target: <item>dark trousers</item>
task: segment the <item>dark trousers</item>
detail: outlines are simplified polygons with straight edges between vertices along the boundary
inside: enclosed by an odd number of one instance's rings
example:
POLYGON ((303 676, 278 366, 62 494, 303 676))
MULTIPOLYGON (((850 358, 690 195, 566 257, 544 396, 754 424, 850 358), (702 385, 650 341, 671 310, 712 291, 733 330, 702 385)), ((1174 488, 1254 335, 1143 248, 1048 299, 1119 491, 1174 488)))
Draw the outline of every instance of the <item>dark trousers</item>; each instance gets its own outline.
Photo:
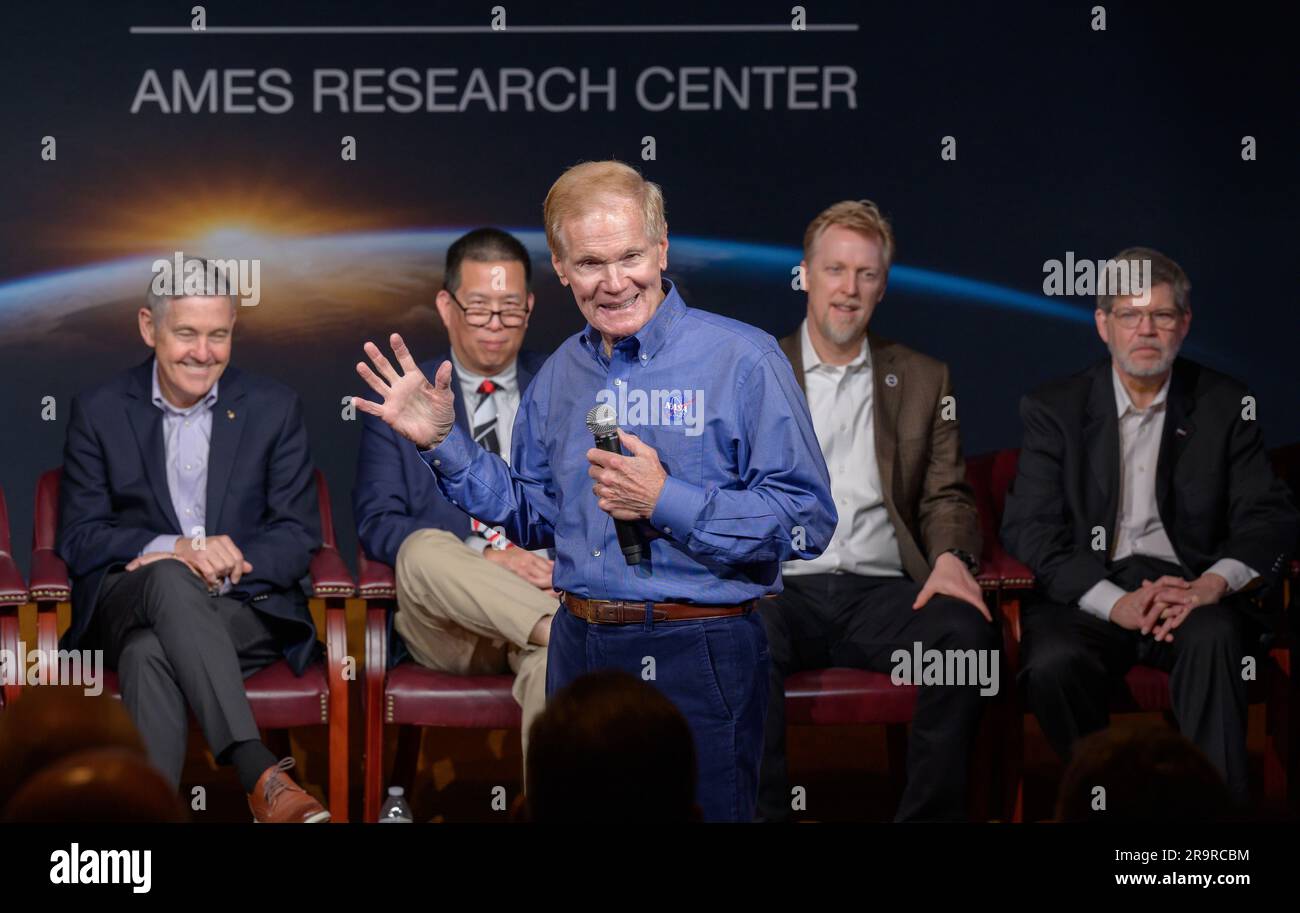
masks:
MULTIPOLYGON (((1260 631, 1241 607, 1241 597, 1233 597, 1220 604, 1196 607, 1173 633, 1172 643, 1156 643, 1152 637, 1097 618, 1075 606, 1041 603, 1026 607, 1023 612, 1020 687, 1054 749, 1065 759, 1078 738, 1107 727, 1111 694, 1124 674, 1138 662, 1170 672, 1171 703, 1181 732, 1200 748, 1225 779, 1236 801, 1248 800, 1246 739, 1247 695, 1242 662, 1260 631)), ((1136 590, 1144 579, 1154 580, 1163 575, 1186 577, 1177 566, 1143 556, 1134 556, 1115 563, 1108 579, 1128 591, 1136 590)))
POLYGON ((755 613, 716 619, 619 625, 591 624, 562 609, 554 615, 548 649, 546 693, 548 698, 584 673, 613 668, 641 677, 653 657, 655 674, 652 682, 683 714, 693 734, 697 762, 697 799, 706 821, 752 821, 754 814, 765 707, 768 652, 762 626, 755 613))
POLYGON ((273 622, 239 599, 209 596, 205 583, 178 560, 160 560, 133 571, 108 574, 102 584, 95 610, 99 647, 105 651, 105 664, 117 671, 123 702, 141 733, 150 761, 174 784, 178 785, 185 758, 188 730, 187 706, 192 709, 213 753, 220 761, 233 743, 260 738, 243 685, 243 678, 282 657, 281 647, 270 626, 273 622))
MULTIPOLYGON (((850 667, 890 673, 894 665, 891 655, 899 648, 911 652, 918 641, 924 650, 997 650, 1000 643, 997 629, 970 604, 945 596, 935 596, 919 611, 911 607, 922 586, 906 578, 872 578, 849 574, 821 574, 786 577, 784 593, 762 601, 760 611, 767 630, 772 660, 759 805, 761 820, 784 821, 791 819, 791 793, 788 781, 786 756, 785 677, 809 668, 850 667)), ((964 820, 970 749, 983 707, 978 684, 920 686, 908 745, 907 782, 896 820, 964 820)))

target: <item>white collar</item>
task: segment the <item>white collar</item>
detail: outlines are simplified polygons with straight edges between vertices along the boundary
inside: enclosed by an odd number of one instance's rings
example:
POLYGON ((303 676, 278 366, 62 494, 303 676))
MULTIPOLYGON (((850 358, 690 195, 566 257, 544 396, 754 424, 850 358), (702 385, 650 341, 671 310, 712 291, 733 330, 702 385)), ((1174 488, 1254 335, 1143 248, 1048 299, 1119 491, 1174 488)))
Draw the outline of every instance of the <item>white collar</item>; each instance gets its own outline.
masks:
POLYGON ((465 368, 452 349, 451 359, 458 378, 462 384, 477 389, 483 380, 489 379, 502 390, 512 390, 516 387, 517 367, 517 359, 512 359, 508 365, 495 375, 490 376, 477 374, 465 368))
MULTIPOLYGON (((1130 408, 1136 413, 1140 414, 1147 410, 1139 410, 1133 403, 1128 391, 1112 363, 1112 376, 1118 417, 1123 417, 1130 408)), ((1172 377, 1172 369, 1162 386, 1148 407, 1149 410, 1161 407, 1165 404, 1172 377)))

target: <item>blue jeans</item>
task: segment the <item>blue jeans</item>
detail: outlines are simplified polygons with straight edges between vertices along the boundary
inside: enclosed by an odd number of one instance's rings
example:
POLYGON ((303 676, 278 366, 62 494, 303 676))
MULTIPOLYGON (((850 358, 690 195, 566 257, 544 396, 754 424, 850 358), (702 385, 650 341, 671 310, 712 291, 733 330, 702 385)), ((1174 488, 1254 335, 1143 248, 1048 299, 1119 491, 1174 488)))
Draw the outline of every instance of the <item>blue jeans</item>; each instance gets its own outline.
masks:
POLYGON ((758 613, 705 620, 614 625, 589 623, 561 608, 553 619, 549 642, 546 691, 548 698, 584 673, 615 667, 652 683, 680 709, 694 737, 697 766, 697 799, 706 821, 750 821, 754 818, 768 694, 769 654, 765 632, 758 613))

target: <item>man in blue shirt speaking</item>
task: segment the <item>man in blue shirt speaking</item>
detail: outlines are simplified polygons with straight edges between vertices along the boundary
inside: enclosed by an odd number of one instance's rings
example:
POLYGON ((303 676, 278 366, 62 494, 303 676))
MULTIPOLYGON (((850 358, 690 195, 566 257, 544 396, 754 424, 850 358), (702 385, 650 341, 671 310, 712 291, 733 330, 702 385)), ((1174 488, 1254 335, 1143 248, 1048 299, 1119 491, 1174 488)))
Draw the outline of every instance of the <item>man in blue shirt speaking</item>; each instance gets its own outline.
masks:
POLYGON ((474 516, 503 528, 508 539, 526 548, 555 547, 554 586, 564 594, 549 637, 547 695, 588 671, 619 667, 654 683, 678 706, 691 726, 698 760, 698 800, 707 821, 750 821, 754 815, 767 699, 768 647, 756 607, 758 598, 781 591, 781 561, 816 558, 826 547, 838 522, 826 467, 804 398, 788 361, 772 336, 740 322, 689 308, 663 273, 669 244, 661 189, 625 164, 609 161, 578 164, 559 177, 546 197, 544 219, 553 264, 561 283, 571 288, 588 326, 557 348, 524 394, 513 429, 511 465, 478 446, 454 422, 451 364, 444 361, 430 382, 396 333, 389 340, 401 372, 369 341, 357 370, 383 402, 354 399, 358 409, 377 416, 418 446, 449 500, 474 516), (585 416, 600 403, 613 408, 624 454, 595 449, 585 416), (640 562, 629 564, 621 550, 615 522, 630 524, 645 542, 640 562))

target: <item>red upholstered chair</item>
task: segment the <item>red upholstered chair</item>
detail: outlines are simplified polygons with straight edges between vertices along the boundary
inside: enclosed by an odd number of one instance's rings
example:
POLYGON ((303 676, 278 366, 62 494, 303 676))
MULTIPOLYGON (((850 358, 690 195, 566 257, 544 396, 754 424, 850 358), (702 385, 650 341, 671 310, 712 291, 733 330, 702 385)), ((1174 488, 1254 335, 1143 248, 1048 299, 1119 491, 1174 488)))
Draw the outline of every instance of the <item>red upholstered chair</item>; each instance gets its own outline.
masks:
MULTIPOLYGON (((17 657, 19 634, 19 608, 27 603, 28 595, 26 585, 13 559, 7 507, 2 488, 0 491, 0 651, 8 651, 6 656, 17 657)), ((16 694, 19 684, 15 683, 4 683, 0 690, 0 707, 4 706, 16 694)), ((21 674, 21 670, 14 669, 13 674, 21 674)))
MULTIPOLYGON (((313 663, 301 677, 295 675, 284 659, 260 670, 244 682, 257 725, 266 731, 308 726, 327 726, 329 747, 329 805, 333 822, 347 822, 348 732, 348 701, 343 669, 346 652, 345 599, 355 594, 355 585, 337 550, 328 491, 324 475, 317 470, 315 476, 322 526, 322 545, 312 560, 309 571, 313 598, 324 600, 326 661, 313 663)), ((33 535, 31 596, 38 608, 38 646, 41 651, 57 649, 58 635, 57 606, 70 599, 71 588, 65 564, 54 551, 61 469, 44 472, 38 483, 33 535)), ((105 670, 105 690, 117 695, 116 674, 105 670)))
MULTIPOLYGON (((395 578, 391 567, 369 559, 358 550, 359 592, 367 606, 365 780, 365 821, 376 820, 381 799, 383 768, 383 724, 401 725, 394 779, 413 776, 419 746, 410 728, 424 726, 515 729, 521 726, 520 710, 511 693, 512 675, 458 676, 428 670, 411 661, 386 670, 388 613, 394 608, 395 578)), ((917 687, 893 685, 888 674, 847 668, 802 671, 787 678, 787 723, 793 725, 877 724, 885 726, 892 774, 901 776, 906 753, 906 725, 911 721, 917 687)), ((991 607, 995 606, 999 579, 986 568, 978 578, 991 607)), ((984 560, 987 566, 996 537, 986 537, 984 560)))
MULTIPOLYGON (((1288 780, 1295 780, 1296 751, 1288 750, 1287 741, 1296 730, 1295 721, 1296 706, 1294 678, 1291 674, 1290 640, 1285 633, 1267 654, 1249 691, 1249 701, 1266 704, 1265 793, 1270 799, 1286 801, 1288 780)), ((1005 647, 1013 681, 1020 670, 1021 600, 1034 589, 1033 572, 1007 555, 1008 564, 999 564, 1001 575, 1001 603, 1005 647)), ((1125 676, 1122 689, 1113 696, 1112 712, 1159 712, 1167 715, 1172 712, 1168 672, 1136 664, 1125 676)), ((1009 719, 1004 777, 1009 792, 1005 798, 1014 821, 1023 821, 1023 707, 1009 719)), ((1000 528, 1006 493, 1015 475, 1020 451, 1010 448, 994 454, 991 481, 992 504, 989 515, 1000 528)), ((1293 579, 1300 577, 1300 567, 1293 561, 1289 575, 1293 579)), ((1286 478, 1274 454, 1275 468, 1281 477, 1286 478)), ((1019 700, 1019 690, 1013 688, 1007 690, 1019 700)))
POLYGON ((399 727, 397 755, 394 764, 394 779, 408 781, 414 777, 418 756, 420 730, 425 727, 499 729, 520 729, 521 711, 512 694, 512 674, 463 676, 429 670, 410 659, 387 669, 389 616, 395 609, 396 587, 394 571, 390 566, 367 558, 358 547, 359 594, 366 604, 365 743, 363 821, 376 822, 382 798, 384 769, 383 740, 385 723, 399 727))

